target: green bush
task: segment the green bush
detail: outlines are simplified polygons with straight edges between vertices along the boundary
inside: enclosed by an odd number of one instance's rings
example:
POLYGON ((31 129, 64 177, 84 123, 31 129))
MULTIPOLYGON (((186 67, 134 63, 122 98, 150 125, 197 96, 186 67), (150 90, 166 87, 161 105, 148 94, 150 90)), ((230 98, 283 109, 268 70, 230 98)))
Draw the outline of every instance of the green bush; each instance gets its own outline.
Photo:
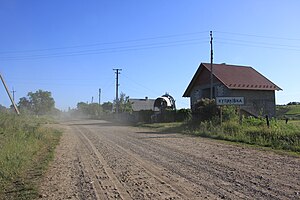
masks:
POLYGON ((211 120, 213 117, 218 116, 219 116, 219 110, 216 104, 214 98, 213 100, 209 99, 202 99, 197 102, 196 102, 194 106, 195 106, 194 113, 193 111, 193 116, 194 120, 198 120, 202 121, 211 120))
POLYGON ((238 120, 239 116, 237 112, 237 108, 235 106, 225 105, 227 106, 222 106, 222 121, 237 120, 238 120))

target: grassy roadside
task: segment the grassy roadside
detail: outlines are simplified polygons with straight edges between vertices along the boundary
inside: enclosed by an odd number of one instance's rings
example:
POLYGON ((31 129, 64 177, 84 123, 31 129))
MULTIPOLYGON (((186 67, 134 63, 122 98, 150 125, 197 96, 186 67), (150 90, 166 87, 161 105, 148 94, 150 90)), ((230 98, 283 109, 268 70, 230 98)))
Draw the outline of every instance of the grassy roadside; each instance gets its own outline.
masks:
POLYGON ((18 116, 4 113, 0 113, 0 199, 33 199, 37 198, 37 182, 46 168, 48 163, 53 157, 55 146, 58 144, 61 132, 47 127, 43 125, 49 122, 47 119, 35 118, 28 116, 18 116))
POLYGON ((277 106, 276 107, 276 111, 278 118, 284 119, 287 118, 295 120, 300 120, 300 105, 279 105, 277 106))
POLYGON ((300 153, 300 121, 291 121, 287 124, 282 120, 272 120, 270 123, 270 128, 267 127, 263 119, 258 119, 251 118, 247 119, 244 119, 242 124, 239 124, 238 120, 233 120, 225 122, 221 126, 213 123, 214 122, 199 122, 169 123, 147 124, 143 124, 139 126, 150 128, 157 130, 161 132, 175 132, 216 139, 239 143, 252 145, 262 147, 266 147, 271 148, 277 150, 283 150, 293 152, 300 153))

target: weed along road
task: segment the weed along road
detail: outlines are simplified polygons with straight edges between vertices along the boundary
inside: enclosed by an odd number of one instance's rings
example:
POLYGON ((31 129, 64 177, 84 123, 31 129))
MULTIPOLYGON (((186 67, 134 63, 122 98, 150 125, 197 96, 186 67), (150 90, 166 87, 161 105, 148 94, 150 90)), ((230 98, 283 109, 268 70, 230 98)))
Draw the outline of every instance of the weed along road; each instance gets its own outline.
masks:
POLYGON ((47 199, 273 199, 300 199, 300 161, 299 157, 278 154, 271 151, 257 150, 251 147, 246 147, 228 144, 224 142, 172 133, 158 133, 147 129, 118 125, 103 121, 89 120, 79 120, 60 123, 65 130, 60 144, 57 148, 55 157, 40 186, 40 198, 47 199))

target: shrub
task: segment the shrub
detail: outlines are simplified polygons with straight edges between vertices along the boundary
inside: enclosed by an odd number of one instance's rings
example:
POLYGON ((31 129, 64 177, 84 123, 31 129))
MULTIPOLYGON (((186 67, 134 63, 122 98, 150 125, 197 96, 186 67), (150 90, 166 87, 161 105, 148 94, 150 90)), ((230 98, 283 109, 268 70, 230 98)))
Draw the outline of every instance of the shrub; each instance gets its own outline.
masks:
POLYGON ((181 110, 177 110, 176 113, 175 120, 178 122, 188 121, 192 118, 192 114, 190 109, 179 109, 181 110))
POLYGON ((239 116, 239 113, 238 115, 237 110, 235 106, 225 105, 227 106, 222 106, 222 120, 225 121, 234 120, 238 120, 239 116))
POLYGON ((260 126, 261 126, 265 124, 266 124, 265 120, 261 118, 255 118, 251 116, 243 119, 243 124, 251 126, 257 126, 255 127, 260 126))
POLYGON ((241 131, 241 127, 239 123, 236 121, 235 121, 231 120, 233 121, 228 121, 222 124, 223 132, 226 134, 233 135, 239 133, 241 131))
POLYGON ((193 114, 193 118, 195 118, 201 121, 205 121, 210 120, 215 116, 217 116, 219 115, 219 111, 216 104, 214 98, 213 100, 209 99, 205 98, 207 99, 202 99, 197 102, 196 101, 195 108, 193 114))

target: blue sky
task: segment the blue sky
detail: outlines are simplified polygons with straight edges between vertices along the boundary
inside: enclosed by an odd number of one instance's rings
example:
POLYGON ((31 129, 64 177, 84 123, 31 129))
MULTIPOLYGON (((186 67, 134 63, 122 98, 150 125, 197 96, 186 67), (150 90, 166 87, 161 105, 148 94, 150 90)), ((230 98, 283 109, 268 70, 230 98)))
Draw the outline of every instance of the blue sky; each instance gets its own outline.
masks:
MULTIPOLYGON (((300 1, 296 0, 226 0, 190 0, 186 1, 180 0, 54 0, 0 0, 0 72, 4 77, 10 89, 14 88, 16 102, 30 91, 34 92, 40 89, 52 92, 57 108, 65 110, 69 107, 74 108, 78 102, 91 102, 93 96, 97 103, 99 87, 102 91, 101 102, 113 101, 115 94, 115 76, 113 68, 122 68, 119 90, 132 98, 156 98, 167 92, 176 99, 177 107, 182 108, 189 108, 189 99, 181 97, 201 62, 210 62, 209 31, 213 31, 214 41, 214 63, 223 63, 252 66, 284 90, 276 93, 276 104, 285 104, 291 101, 300 101, 299 83, 300 43, 300 1)), ((9 100, 2 85, 0 85, 0 105, 10 106, 9 100)))

